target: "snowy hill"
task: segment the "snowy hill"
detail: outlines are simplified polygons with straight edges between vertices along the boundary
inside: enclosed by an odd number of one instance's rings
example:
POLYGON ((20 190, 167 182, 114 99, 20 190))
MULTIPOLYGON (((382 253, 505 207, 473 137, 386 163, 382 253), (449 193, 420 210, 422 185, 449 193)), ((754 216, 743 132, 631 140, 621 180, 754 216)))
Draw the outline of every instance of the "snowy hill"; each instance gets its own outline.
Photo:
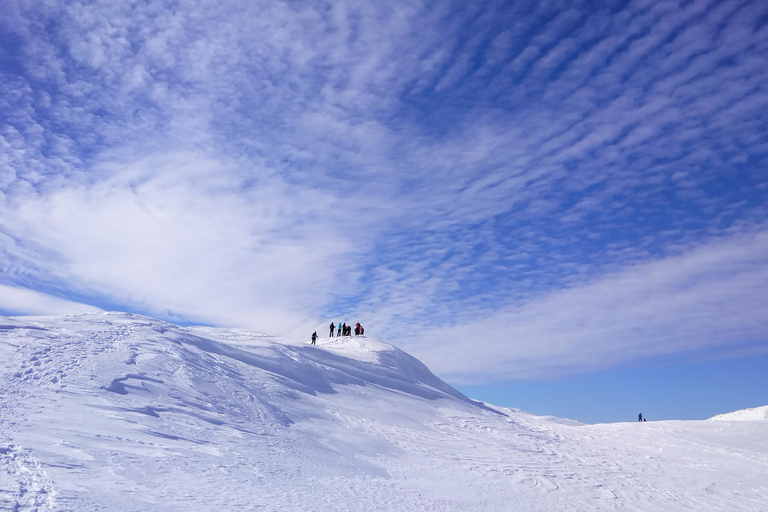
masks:
POLYGON ((73 316, 0 318, 0 510, 118 510, 122 511, 297 510, 317 511, 432 510, 463 511, 556 510, 766 510, 768 446, 763 424, 755 422, 660 422, 589 425, 490 406, 469 399, 433 375, 422 363, 391 345, 369 337, 319 340, 317 347, 244 331, 197 327, 185 328, 144 317, 113 312, 73 316))
POLYGON ((761 407, 746 409, 724 414, 720 414, 709 419, 711 420, 716 421, 751 421, 768 420, 768 406, 763 406, 761 407))

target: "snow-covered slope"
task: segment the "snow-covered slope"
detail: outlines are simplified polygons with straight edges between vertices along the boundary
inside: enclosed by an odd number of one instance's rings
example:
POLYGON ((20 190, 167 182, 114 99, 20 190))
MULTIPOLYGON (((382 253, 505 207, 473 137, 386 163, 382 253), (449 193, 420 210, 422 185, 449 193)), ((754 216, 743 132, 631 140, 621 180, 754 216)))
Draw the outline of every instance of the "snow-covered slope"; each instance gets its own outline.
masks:
POLYGON ((0 318, 0 510, 42 510, 199 511, 219 510, 362 511, 371 510, 542 510, 766 510, 768 447, 763 425, 756 422, 661 422, 587 425, 490 406, 470 400, 434 376, 422 363, 389 344, 368 337, 319 340, 317 347, 249 332, 198 327, 187 328, 128 314, 102 313, 56 318, 0 318))
POLYGON ((768 405, 760 407, 745 409, 712 417, 710 420, 719 421, 751 421, 768 420, 768 405))

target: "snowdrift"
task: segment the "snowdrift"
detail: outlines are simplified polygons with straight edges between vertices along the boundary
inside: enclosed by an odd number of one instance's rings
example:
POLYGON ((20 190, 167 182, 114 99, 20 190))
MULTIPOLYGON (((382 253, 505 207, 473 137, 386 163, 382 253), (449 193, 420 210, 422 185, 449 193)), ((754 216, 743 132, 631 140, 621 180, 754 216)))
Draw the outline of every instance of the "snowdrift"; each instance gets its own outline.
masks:
POLYGON ((123 511, 214 510, 609 510, 758 510, 765 505, 768 440, 754 422, 657 422, 642 424, 587 425, 486 405, 469 399, 432 374, 421 362, 388 343, 368 337, 320 339, 317 346, 245 331, 198 327, 184 328, 150 318, 120 313, 97 313, 77 316, 0 318, 0 510, 119 510, 123 511))
POLYGON ((745 409, 729 413, 717 415, 709 419, 712 421, 761 421, 768 420, 768 406, 764 406, 755 408, 745 409))

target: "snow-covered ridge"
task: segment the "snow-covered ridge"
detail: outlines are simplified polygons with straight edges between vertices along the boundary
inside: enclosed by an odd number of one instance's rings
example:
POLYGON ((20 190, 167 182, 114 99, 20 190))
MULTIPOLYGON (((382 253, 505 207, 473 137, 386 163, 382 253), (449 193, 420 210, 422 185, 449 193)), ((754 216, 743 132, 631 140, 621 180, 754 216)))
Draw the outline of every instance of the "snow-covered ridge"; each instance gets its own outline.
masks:
POLYGON ((745 421, 768 420, 768 405, 760 407, 745 409, 729 413, 721 414, 710 418, 711 421, 745 421))
POLYGON ((473 402, 431 373, 421 362, 388 343, 368 337, 320 338, 317 346, 241 330, 178 326, 141 316, 118 313, 97 313, 63 317, 0 318, 0 510, 33 511, 58 510, 182 511, 235 510, 379 511, 384 510, 502 511, 515 510, 758 510, 765 504, 768 441, 757 422, 666 422, 587 425, 473 402))

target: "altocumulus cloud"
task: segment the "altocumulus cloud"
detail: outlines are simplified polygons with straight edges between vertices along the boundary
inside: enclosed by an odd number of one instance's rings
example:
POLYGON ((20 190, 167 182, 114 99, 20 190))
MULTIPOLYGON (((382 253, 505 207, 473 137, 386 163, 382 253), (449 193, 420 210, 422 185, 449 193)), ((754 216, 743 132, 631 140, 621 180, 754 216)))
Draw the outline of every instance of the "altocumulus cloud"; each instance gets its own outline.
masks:
MULTIPOLYGON (((27 288, 68 298, 211 324, 246 326, 283 334, 304 333, 329 316, 365 320, 369 331, 408 345, 437 370, 469 382, 562 375, 661 356, 708 357, 767 350, 765 317, 768 124, 768 68, 768 5, 759 1, 633 2, 518 2, 450 3, 303 2, 45 3, 4 2, 0 32, 0 265, 4 290, 27 288), (418 342, 406 333, 418 330, 425 336, 418 342)), ((19 310, 41 312, 50 299, 33 293, 19 310)))

